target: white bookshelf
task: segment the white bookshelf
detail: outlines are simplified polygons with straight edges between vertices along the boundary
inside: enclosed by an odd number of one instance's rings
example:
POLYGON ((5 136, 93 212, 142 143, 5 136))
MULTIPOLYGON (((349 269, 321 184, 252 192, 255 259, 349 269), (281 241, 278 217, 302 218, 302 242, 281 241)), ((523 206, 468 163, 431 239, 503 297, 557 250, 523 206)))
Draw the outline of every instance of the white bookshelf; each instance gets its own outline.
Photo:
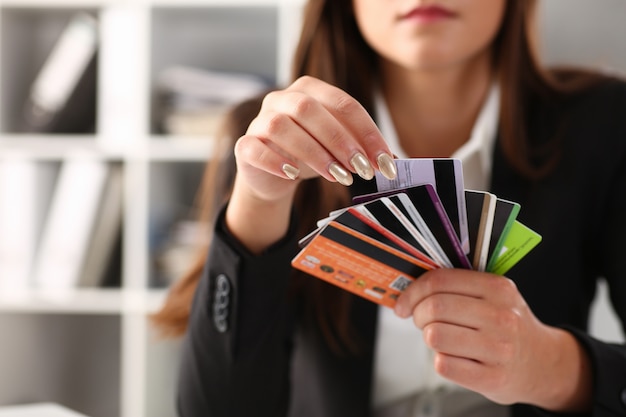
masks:
POLYGON ((281 85, 288 79, 290 57, 299 33, 301 0, 0 0, 0 159, 18 155, 49 167, 54 176, 67 156, 80 150, 123 168, 124 199, 121 260, 114 288, 77 288, 64 291, 46 291, 33 287, 0 293, 0 331, 3 335, 0 352, 0 407, 24 403, 55 402, 91 417, 174 417, 175 385, 179 341, 159 341, 147 320, 147 314, 156 311, 163 302, 169 280, 160 276, 154 262, 157 236, 165 237, 169 229, 190 207, 205 163, 211 159, 213 144, 211 137, 176 137, 159 134, 155 128, 154 85, 158 73, 171 65, 182 64, 206 69, 254 73, 281 85), (99 26, 96 129, 93 134, 35 134, 19 132, 18 118, 30 84, 69 19, 80 10, 96 16, 99 26))
POLYGON ((140 314, 156 311, 163 302, 166 295, 165 289, 155 289, 144 291, 115 288, 79 288, 69 291, 56 291, 33 289, 24 292, 18 291, 0 294, 0 312, 7 313, 43 313, 66 314, 95 314, 99 315, 140 314))

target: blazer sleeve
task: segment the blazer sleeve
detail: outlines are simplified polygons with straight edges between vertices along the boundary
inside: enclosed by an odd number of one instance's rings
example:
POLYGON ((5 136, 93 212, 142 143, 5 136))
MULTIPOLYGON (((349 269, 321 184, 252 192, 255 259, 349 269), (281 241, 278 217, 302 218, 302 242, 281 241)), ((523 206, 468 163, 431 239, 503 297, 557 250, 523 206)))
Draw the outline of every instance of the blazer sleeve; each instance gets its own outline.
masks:
MULTIPOLYGON (((590 143, 595 147, 602 147, 602 164, 596 165, 596 170, 603 183, 598 188, 604 187, 602 201, 598 202, 598 211, 592 214, 599 219, 597 233, 594 237, 596 250, 594 254, 595 260, 599 266, 598 275, 607 280, 612 307, 619 318, 622 326, 622 334, 626 334, 626 121, 626 84, 621 83, 607 99, 613 104, 607 107, 612 114, 606 116, 613 122, 603 127, 609 132, 600 143, 590 143)), ((594 338, 577 328, 565 326, 575 336, 590 357, 593 372, 594 384, 593 402, 591 416, 595 417, 626 416, 626 344, 607 343, 594 338)))
POLYGON ((285 415, 288 404, 288 378, 292 339, 290 303, 286 302, 289 275, 291 270, 290 261, 297 249, 294 214, 287 235, 259 256, 253 256, 229 233, 224 224, 224 208, 217 221, 205 268, 194 297, 187 334, 183 343, 179 377, 177 406, 180 417, 218 416, 285 415))
POLYGON ((579 341, 591 358, 594 382, 594 389, 592 411, 590 415, 594 417, 614 417, 626 415, 626 350, 623 345, 602 342, 591 337, 586 333, 574 328, 567 328, 579 341))
MULTIPOLYGON (((598 256, 602 269, 599 274, 606 279, 613 309, 620 319, 622 327, 622 335, 626 334, 626 124, 623 120, 626 115, 626 86, 622 86, 620 100, 613 108, 620 113, 614 117, 622 122, 612 128, 611 142, 605 145, 607 149, 606 160, 611 162, 612 170, 607 177, 608 190, 604 205, 601 232, 598 242, 600 249, 598 256)), ((572 330, 573 334, 577 337, 591 357, 594 374, 594 403, 593 416, 626 416, 626 346, 622 344, 611 344, 598 341, 579 331, 572 330)))

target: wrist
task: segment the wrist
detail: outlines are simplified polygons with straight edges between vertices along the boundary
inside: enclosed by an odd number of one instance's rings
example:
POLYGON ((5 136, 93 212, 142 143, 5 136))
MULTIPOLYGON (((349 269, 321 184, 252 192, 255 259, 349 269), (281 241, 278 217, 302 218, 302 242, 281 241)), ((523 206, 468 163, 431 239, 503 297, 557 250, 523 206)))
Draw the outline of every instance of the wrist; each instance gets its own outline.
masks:
POLYGON ((590 410, 591 404, 593 377, 591 369, 590 359, 584 349, 572 334, 560 328, 547 327, 547 343, 541 350, 546 359, 534 386, 534 404, 547 410, 558 412, 584 412, 590 410))
POLYGON ((225 215, 225 223, 230 232, 251 252, 255 254, 261 253, 264 249, 282 238, 288 231, 294 192, 277 199, 266 199, 259 196, 244 183, 236 180, 225 215))

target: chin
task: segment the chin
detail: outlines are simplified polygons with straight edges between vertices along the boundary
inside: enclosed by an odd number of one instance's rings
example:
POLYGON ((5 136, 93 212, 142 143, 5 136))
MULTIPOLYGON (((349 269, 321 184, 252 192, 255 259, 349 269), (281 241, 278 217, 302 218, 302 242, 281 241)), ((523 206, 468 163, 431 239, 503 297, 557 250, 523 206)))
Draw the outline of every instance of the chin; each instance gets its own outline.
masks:
POLYGON ((410 71, 441 71, 451 67, 453 64, 454 60, 434 54, 433 55, 414 57, 405 57, 396 64, 410 71))
POLYGON ((437 45, 429 44, 431 45, 419 45, 419 47, 412 45, 405 48, 399 48, 392 59, 397 65, 415 70, 431 70, 444 69, 449 66, 458 61, 458 57, 453 56, 449 48, 444 48, 441 44, 437 45))

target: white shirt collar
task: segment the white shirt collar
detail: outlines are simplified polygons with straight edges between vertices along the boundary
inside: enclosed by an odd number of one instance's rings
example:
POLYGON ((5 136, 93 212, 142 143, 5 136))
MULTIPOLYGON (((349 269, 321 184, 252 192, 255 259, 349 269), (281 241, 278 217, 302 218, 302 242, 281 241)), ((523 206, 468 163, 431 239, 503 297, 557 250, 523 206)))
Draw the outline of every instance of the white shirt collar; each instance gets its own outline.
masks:
MULTIPOLYGON (((426 388, 445 387, 455 387, 452 383, 439 376, 432 367, 432 358, 429 350, 424 343, 420 333, 416 331, 412 321, 397 318, 391 309, 380 306, 374 364, 374 382, 373 403, 375 408, 409 397, 426 388)), ((494 83, 473 127, 469 140, 451 156, 463 161, 464 185, 466 189, 487 190, 490 182, 492 166, 492 156, 498 124, 499 106, 499 88, 494 83)), ((407 156, 401 147, 387 107, 381 94, 376 91, 374 102, 378 125, 392 152, 402 158, 407 156)))
MULTIPOLYGON (((493 83, 488 95, 474 124, 470 137, 451 157, 463 160, 465 188, 479 190, 487 190, 490 184, 492 165, 492 157, 498 126, 500 103, 500 92, 497 83, 493 83)), ((374 97, 375 112, 378 126, 383 136, 386 140, 392 152, 400 158, 408 157, 402 148, 385 100, 380 91, 376 90, 374 97)))

